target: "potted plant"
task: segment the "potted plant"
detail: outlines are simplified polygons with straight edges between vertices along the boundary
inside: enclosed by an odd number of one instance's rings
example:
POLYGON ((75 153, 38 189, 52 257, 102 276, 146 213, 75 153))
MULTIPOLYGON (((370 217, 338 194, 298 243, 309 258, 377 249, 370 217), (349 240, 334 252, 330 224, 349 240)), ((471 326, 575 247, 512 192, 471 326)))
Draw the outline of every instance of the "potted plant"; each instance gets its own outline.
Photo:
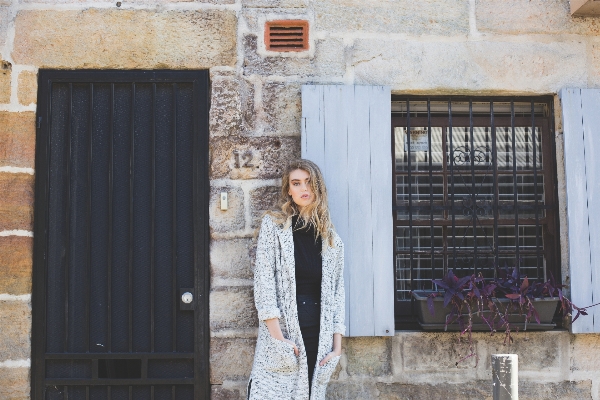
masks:
POLYGON ((505 333, 505 343, 514 341, 511 332, 522 330, 542 330, 553 329, 555 325, 552 320, 558 306, 563 316, 570 316, 576 311, 573 322, 582 315, 587 315, 587 309, 600 303, 585 307, 578 307, 562 294, 563 285, 555 283, 552 277, 545 282, 537 281, 530 282, 527 277, 521 277, 518 268, 514 268, 511 273, 507 268, 498 271, 497 278, 485 279, 481 274, 459 277, 450 270, 442 280, 431 280, 441 291, 415 291, 411 293, 417 302, 417 312, 421 326, 426 330, 451 330, 460 331, 461 336, 466 334, 468 338, 470 354, 455 363, 475 355, 471 337, 473 331, 489 331, 493 334, 499 330, 505 333))

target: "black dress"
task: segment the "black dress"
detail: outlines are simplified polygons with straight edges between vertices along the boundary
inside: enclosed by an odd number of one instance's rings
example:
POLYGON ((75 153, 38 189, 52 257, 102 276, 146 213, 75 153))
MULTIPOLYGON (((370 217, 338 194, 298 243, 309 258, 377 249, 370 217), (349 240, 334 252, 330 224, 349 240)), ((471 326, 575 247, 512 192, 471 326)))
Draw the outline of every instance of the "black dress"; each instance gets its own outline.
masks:
POLYGON ((302 229, 298 229, 302 222, 298 223, 298 216, 294 216, 292 220, 295 263, 296 295, 299 323, 303 340, 307 355, 309 383, 311 383, 317 360, 320 325, 321 283, 322 277, 322 241, 320 236, 316 236, 314 226, 310 225, 302 229))

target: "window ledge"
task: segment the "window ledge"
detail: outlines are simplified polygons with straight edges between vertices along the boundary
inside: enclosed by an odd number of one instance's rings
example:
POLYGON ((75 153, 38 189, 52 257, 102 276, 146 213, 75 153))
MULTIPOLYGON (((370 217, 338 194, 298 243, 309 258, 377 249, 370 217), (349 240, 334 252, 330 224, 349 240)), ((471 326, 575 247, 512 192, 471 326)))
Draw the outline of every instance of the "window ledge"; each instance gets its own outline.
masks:
POLYGON ((570 0, 571 12, 572 16, 600 16, 600 0, 570 0))

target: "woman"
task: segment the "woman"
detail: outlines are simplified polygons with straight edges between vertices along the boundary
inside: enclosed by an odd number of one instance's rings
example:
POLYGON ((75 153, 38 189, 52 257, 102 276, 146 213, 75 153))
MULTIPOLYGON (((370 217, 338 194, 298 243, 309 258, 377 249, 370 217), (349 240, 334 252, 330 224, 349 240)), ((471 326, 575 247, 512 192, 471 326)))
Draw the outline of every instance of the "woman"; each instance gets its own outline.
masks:
POLYGON ((259 322, 259 329, 254 361, 248 388, 248 399, 253 400, 279 399, 284 400, 325 400, 326 385, 339 360, 341 353, 341 339, 345 331, 344 321, 345 301, 343 274, 344 259, 342 241, 335 232, 329 216, 326 190, 323 177, 317 165, 307 160, 298 160, 289 164, 283 173, 281 195, 281 210, 270 212, 263 217, 259 235, 255 266, 254 293, 259 322))

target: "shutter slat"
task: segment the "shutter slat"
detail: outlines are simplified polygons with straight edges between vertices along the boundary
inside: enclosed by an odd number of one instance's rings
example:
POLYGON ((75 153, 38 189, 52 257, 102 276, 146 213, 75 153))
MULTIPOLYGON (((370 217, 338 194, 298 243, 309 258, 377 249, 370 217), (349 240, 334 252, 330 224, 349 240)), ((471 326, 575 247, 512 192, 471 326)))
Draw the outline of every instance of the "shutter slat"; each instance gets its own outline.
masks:
MULTIPOLYGON (((592 295, 590 252, 586 180, 586 170, 584 150, 583 113, 581 106, 581 89, 563 89, 561 93, 564 130, 564 152, 567 194, 567 207, 570 277, 571 300, 577 305, 582 306, 592 304, 592 295)), ((577 320, 573 325, 572 329, 574 333, 594 332, 593 319, 588 317, 584 317, 577 320)))
MULTIPOLYGON (((583 119, 584 142, 586 167, 587 192, 589 223, 590 258, 592 303, 582 304, 583 306, 600 302, 600 187, 600 160, 597 155, 600 150, 600 89, 582 89, 581 94, 581 99, 583 119)), ((600 306, 589 309, 589 314, 585 319, 593 320, 593 332, 600 332, 600 306)))
POLYGON ((391 97, 389 88, 373 86, 306 85, 302 89, 302 156, 316 162, 321 168, 326 180, 332 217, 336 229, 345 244, 346 325, 348 336, 394 335, 393 240, 392 190, 391 129, 391 97))

